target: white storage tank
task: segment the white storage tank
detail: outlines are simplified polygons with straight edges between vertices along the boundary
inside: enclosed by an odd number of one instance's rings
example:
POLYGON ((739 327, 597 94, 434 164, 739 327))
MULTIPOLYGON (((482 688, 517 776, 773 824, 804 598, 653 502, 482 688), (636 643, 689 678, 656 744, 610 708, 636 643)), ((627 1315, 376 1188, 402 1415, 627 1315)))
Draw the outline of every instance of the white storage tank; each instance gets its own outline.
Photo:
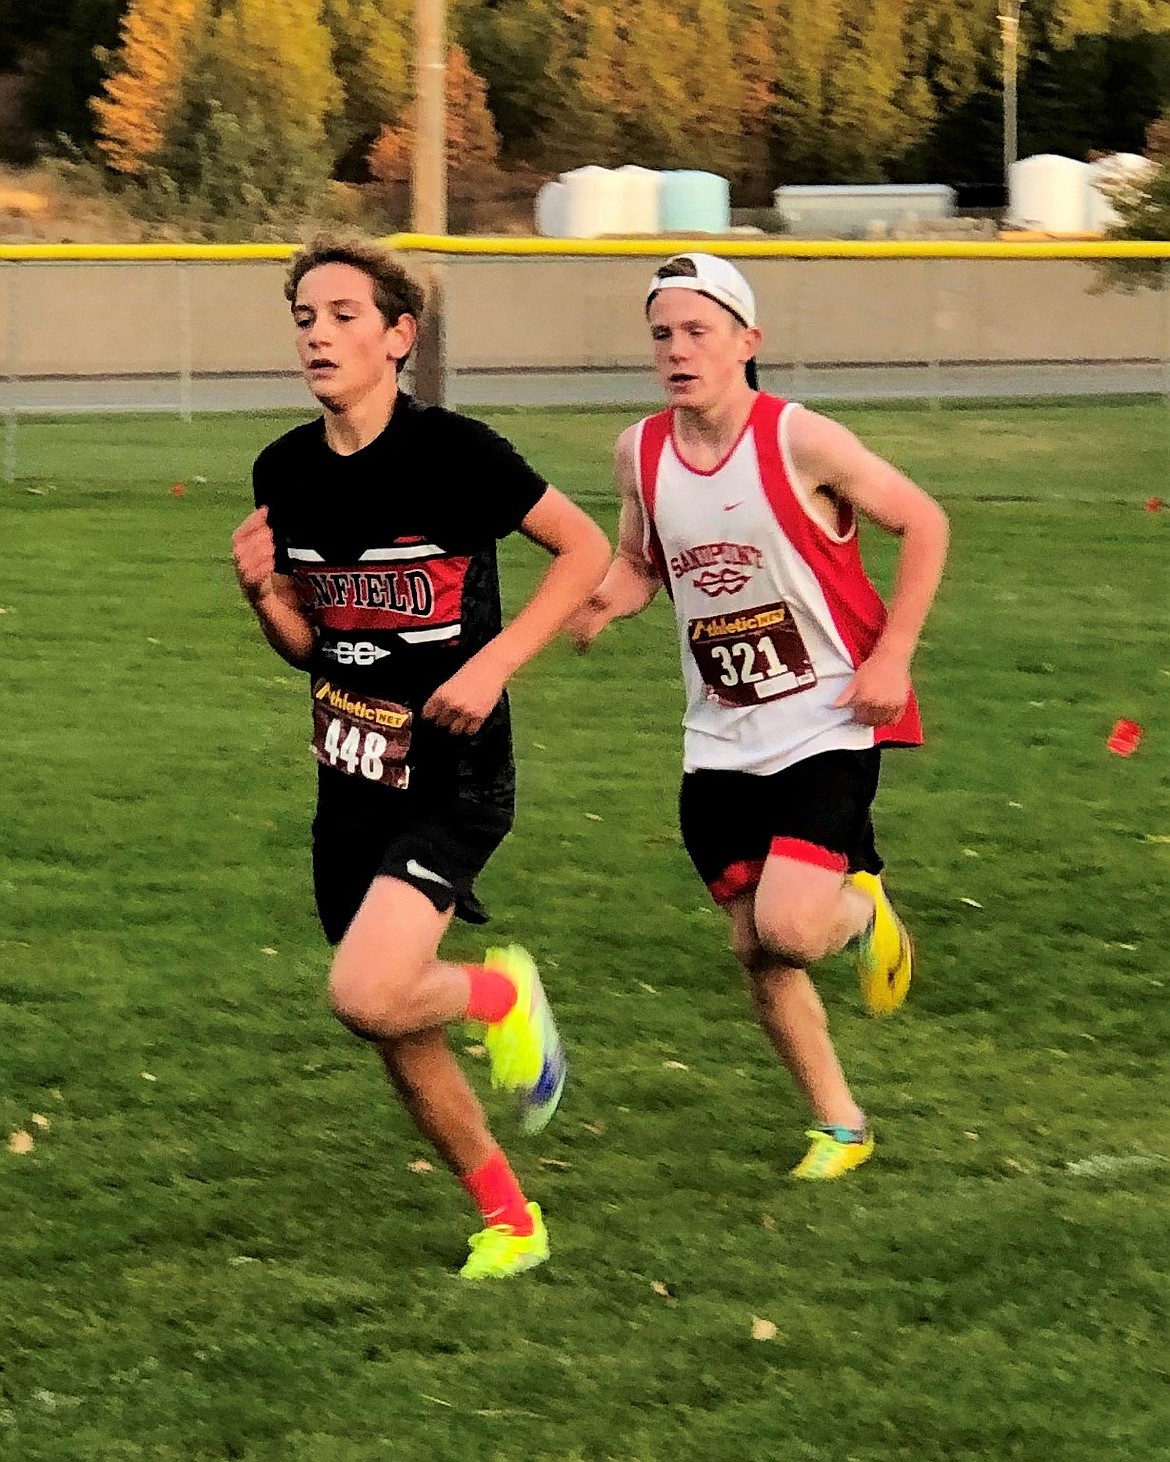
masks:
POLYGON ((1040 154, 1012 164, 1009 183, 1009 218, 1016 226, 1053 233, 1083 233, 1086 229, 1087 201, 1089 186, 1089 164, 1059 155, 1040 154))
POLYGON ((628 235, 657 234, 661 227, 662 173, 634 165, 625 165, 617 170, 623 189, 623 217, 622 232, 628 235))
POLYGON ((539 190, 534 201, 534 223, 536 232, 541 235, 555 238, 566 237, 567 186, 558 179, 545 183, 539 190))
POLYGON ((588 165, 560 174, 560 180, 567 190, 564 215, 565 237, 590 238, 606 235, 621 235, 624 231, 625 185, 617 171, 593 165, 588 165))
POLYGON ((664 233, 681 232, 727 233, 730 228, 730 187, 727 178, 707 172, 684 170, 673 170, 662 173, 661 228, 664 233))
POLYGON ((1086 216, 1086 231, 1093 233, 1104 233, 1118 224, 1120 219, 1113 205, 1112 192, 1140 186, 1155 169, 1155 164, 1148 158, 1140 154, 1128 153, 1113 153, 1102 157, 1089 164, 1086 216))

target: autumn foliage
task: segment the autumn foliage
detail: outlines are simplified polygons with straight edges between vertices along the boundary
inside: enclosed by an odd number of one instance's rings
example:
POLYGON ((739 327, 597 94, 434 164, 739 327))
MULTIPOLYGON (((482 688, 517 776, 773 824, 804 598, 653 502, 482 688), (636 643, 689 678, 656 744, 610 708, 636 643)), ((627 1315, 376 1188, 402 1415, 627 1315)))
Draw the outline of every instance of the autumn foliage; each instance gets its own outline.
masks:
MULTIPOLYGON (((463 49, 457 45, 451 47, 448 58, 446 84, 446 159, 449 184, 457 189, 473 180, 483 178, 498 167, 500 138, 487 103, 487 85, 473 70, 463 49)), ((399 125, 382 127, 369 152, 368 163, 374 178, 383 183, 401 183, 410 177, 416 133, 416 106, 410 103, 399 125)))
POLYGON ((110 167, 121 173, 139 174, 163 146, 167 126, 180 95, 191 42, 205 17, 207 0, 132 0, 121 24, 117 69, 103 83, 103 93, 91 101, 98 128, 98 143, 110 167))
MULTIPOLYGON (((655 0, 448 0, 447 163, 453 198, 474 198, 525 167, 543 176, 582 164, 708 169, 728 176, 740 203, 763 204, 778 183, 944 180, 961 187, 1003 177, 997 0, 655 0)), ((83 0, 88 4, 125 4, 117 47, 103 56, 107 74, 90 106, 98 148, 112 171, 174 200, 198 196, 212 213, 233 198, 241 214, 300 205, 331 176, 359 183, 372 176, 383 207, 398 217, 414 144, 414 0, 83 0)), ((1170 0, 1027 0, 1021 37, 1020 141, 1023 151, 1135 150, 1147 123, 1170 102, 1170 0), (1117 78, 1124 78, 1130 115, 1121 116, 1117 78)))

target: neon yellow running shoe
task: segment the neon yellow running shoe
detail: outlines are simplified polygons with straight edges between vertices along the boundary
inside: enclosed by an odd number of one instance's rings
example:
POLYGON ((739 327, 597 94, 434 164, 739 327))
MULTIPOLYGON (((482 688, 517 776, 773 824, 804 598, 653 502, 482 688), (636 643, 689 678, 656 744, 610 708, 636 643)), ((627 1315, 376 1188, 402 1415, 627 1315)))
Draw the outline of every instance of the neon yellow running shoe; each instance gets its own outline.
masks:
POLYGON ((505 1018, 488 1026, 483 1040, 490 1058, 492 1085, 518 1094, 522 1130, 529 1134, 537 1134, 549 1123, 559 1104, 568 1072, 563 1046, 534 961, 524 949, 514 945, 504 949, 489 949, 483 965, 504 975, 516 986, 516 1002, 505 1018))
POLYGON ((912 978, 913 948, 911 936, 892 906, 880 877, 867 872, 857 872, 849 875, 849 882, 872 897, 874 904, 874 918, 858 940, 858 975, 863 1001, 868 1012, 875 1017, 887 1016, 895 1012, 905 1000, 912 978))
POLYGON ((808 1130, 805 1134, 812 1143, 803 1159, 792 1171, 792 1176, 799 1179, 819 1181, 837 1178, 866 1161, 874 1152, 874 1138, 868 1127, 860 1131, 844 1128, 822 1127, 808 1130))
POLYGON ((501 1224, 491 1226, 471 1236, 469 1257, 460 1271, 460 1277, 472 1281, 509 1278, 535 1267, 547 1260, 550 1252, 547 1230, 539 1207, 535 1202, 525 1205, 534 1222, 531 1235, 517 1235, 511 1225, 501 1224))

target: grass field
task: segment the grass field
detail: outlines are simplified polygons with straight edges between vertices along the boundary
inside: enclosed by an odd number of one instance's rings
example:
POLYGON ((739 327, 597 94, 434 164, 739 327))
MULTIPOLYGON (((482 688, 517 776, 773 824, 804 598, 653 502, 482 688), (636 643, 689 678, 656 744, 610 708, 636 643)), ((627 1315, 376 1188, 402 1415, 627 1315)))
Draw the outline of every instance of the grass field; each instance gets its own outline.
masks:
MULTIPOLYGON (((498 1127, 554 1235, 551 1264, 513 1285, 474 1288, 452 1278, 475 1220, 446 1174, 412 1167, 429 1154, 384 1092, 374 1060, 329 1017, 306 862, 311 790, 303 683, 265 648, 234 589, 226 541, 249 504, 250 457, 291 418, 93 419, 19 425, 20 480, 0 489, 0 634, 5 738, 0 814, 0 1456, 16 1462, 740 1462, 881 1462, 891 1458, 1134 1462, 1170 1458, 1167 1277, 1170 879, 1170 515, 1142 509, 1168 482, 1170 423, 1159 403, 835 412, 944 500, 955 528, 952 565, 917 667, 930 745, 889 759, 877 826, 897 895, 918 937, 921 973, 905 1013, 884 1024, 865 1020, 845 962, 826 965, 820 981, 844 1061, 879 1133, 877 1158, 836 1186, 790 1183, 805 1118, 750 1018, 722 933, 676 839, 677 655, 664 605, 612 631, 584 661, 557 645, 519 677, 514 693, 522 803, 518 827, 480 883, 499 939, 522 938, 542 960, 572 1048, 573 1085, 550 1132, 526 1146, 498 1127), (1121 760, 1103 743, 1120 715, 1146 726, 1140 752, 1121 760)), ((627 414, 554 412, 490 418, 613 530, 608 455, 627 414)), ((502 559, 511 604, 534 582, 540 558, 517 540, 502 559)), ((889 544, 866 540, 879 581, 889 574, 889 544)), ((484 936, 462 929, 449 948, 474 957, 484 936)))

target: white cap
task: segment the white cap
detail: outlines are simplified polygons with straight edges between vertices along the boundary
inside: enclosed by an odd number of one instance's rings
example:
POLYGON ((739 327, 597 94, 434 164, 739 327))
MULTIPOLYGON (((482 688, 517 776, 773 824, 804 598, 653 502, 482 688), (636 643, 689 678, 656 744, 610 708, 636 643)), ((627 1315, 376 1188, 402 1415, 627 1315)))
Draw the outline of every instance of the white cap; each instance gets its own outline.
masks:
POLYGON ((748 327, 756 327, 756 307, 753 292, 743 275, 727 259, 700 252, 691 252, 673 256, 667 263, 672 264, 684 261, 691 266, 686 273, 652 280, 647 293, 647 308, 655 295, 662 290, 672 288, 688 289, 709 297, 727 309, 748 327))

